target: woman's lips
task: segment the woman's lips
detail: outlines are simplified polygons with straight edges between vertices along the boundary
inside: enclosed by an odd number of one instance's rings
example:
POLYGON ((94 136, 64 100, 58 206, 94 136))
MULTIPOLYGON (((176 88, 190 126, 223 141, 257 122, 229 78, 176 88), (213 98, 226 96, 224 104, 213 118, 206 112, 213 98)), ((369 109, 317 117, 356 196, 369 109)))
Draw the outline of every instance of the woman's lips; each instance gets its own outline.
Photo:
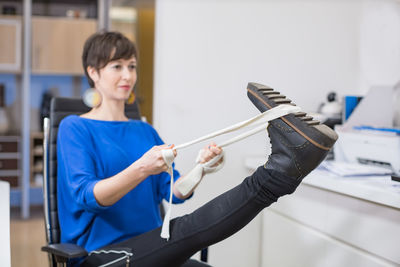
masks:
POLYGON ((119 86, 119 88, 126 90, 130 90, 131 87, 129 85, 125 85, 123 86, 119 86))

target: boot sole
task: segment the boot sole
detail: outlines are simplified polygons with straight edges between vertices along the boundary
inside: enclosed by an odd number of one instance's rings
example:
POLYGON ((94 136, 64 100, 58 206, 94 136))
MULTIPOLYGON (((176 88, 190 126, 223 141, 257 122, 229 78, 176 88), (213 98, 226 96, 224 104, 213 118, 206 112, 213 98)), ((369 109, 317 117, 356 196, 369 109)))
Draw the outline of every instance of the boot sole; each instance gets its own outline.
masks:
MULTIPOLYGON (((309 116, 304 112, 297 112, 299 113, 290 114, 275 120, 281 120, 312 144, 320 149, 329 151, 337 140, 338 136, 332 129, 309 116)), ((295 105, 292 101, 270 87, 265 85, 251 82, 247 87, 247 93, 249 98, 256 107, 262 112, 268 110, 281 104, 288 104, 295 105)))

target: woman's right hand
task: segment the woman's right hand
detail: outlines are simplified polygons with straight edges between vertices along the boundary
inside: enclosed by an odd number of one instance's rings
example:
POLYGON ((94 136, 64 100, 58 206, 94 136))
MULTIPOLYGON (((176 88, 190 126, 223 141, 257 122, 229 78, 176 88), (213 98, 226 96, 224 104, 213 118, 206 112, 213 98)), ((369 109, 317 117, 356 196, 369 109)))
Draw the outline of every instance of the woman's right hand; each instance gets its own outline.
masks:
MULTIPOLYGON (((110 206, 114 204, 149 176, 151 175, 158 174, 168 169, 167 165, 164 161, 162 154, 162 150, 167 149, 171 149, 175 146, 161 145, 159 146, 154 146, 141 157, 127 168, 115 175, 106 179, 101 180, 95 184, 93 191, 96 199, 99 204, 105 206, 110 206)), ((173 150, 175 156, 178 154, 173 150)))
MULTIPOLYGON (((162 155, 162 150, 167 149, 171 149, 175 146, 173 145, 164 145, 166 144, 158 146, 154 146, 143 155, 136 163, 138 163, 143 172, 148 176, 158 174, 160 173, 168 170, 168 165, 166 164, 162 155)), ((173 150, 174 154, 175 158, 177 154, 176 150, 173 150)))

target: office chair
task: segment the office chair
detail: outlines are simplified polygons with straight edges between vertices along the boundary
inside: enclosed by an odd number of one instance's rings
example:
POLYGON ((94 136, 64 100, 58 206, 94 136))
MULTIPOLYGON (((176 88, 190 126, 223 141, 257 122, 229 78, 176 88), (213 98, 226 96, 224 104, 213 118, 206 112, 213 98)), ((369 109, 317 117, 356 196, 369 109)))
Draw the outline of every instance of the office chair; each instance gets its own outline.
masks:
MULTIPOLYGON (((88 252, 83 248, 77 245, 73 244, 60 243, 61 230, 59 224, 57 202, 57 139, 58 127, 62 119, 68 115, 77 114, 83 114, 91 109, 85 105, 81 99, 65 98, 52 98, 50 106, 50 113, 49 118, 44 118, 44 153, 43 157, 44 161, 43 182, 44 211, 45 219, 45 228, 47 245, 42 247, 42 251, 48 252, 50 266, 67 266, 68 260, 87 256, 88 252)), ((127 117, 133 119, 141 119, 137 101, 133 104, 126 106, 125 111, 127 117)), ((183 266, 188 267, 204 267, 209 265, 194 260, 190 260, 183 266)), ((201 251, 201 262, 207 262, 208 247, 201 251)))

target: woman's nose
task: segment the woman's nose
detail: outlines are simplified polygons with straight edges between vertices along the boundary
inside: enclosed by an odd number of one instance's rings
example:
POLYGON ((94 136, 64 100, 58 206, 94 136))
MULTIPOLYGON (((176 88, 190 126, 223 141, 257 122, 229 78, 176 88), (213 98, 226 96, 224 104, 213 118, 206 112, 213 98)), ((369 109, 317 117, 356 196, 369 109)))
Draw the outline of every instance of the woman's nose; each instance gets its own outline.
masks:
POLYGON ((126 67, 124 69, 123 67, 122 77, 125 79, 130 79, 132 76, 132 72, 128 69, 130 68, 126 67))

